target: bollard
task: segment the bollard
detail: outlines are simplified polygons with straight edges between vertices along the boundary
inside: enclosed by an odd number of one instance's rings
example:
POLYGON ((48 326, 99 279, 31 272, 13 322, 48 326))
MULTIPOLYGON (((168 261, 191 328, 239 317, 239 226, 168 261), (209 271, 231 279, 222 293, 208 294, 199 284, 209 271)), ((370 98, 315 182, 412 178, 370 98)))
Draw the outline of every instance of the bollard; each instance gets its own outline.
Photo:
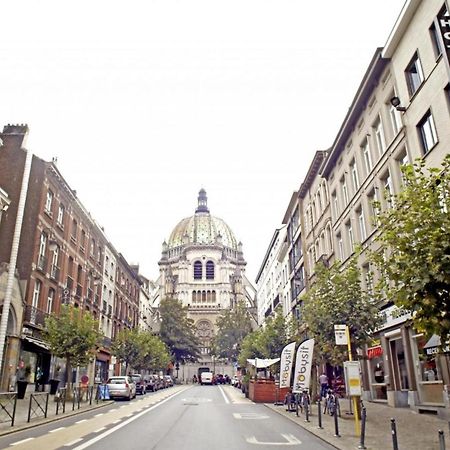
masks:
POLYGON ((443 430, 438 430, 440 450, 445 450, 445 439, 443 430))
POLYGON ((391 429, 393 446, 393 450, 398 450, 398 446, 397 435, 395 419, 393 418, 391 418, 391 429))
POLYGON ((305 396, 304 399, 305 417, 305 421, 308 422, 309 422, 309 401, 307 396, 305 396))
POLYGON ((319 400, 317 401, 318 409, 318 427, 319 429, 323 429, 322 424, 322 416, 321 405, 321 401, 319 400))
POLYGON ((337 408, 335 406, 333 414, 334 418, 335 432, 334 436, 337 437, 341 437, 339 433, 338 418, 337 408))
POLYGON ((364 407, 362 407, 361 416, 361 426, 360 443, 358 447, 358 449, 365 449, 368 447, 365 447, 365 437, 366 417, 366 408, 364 407))

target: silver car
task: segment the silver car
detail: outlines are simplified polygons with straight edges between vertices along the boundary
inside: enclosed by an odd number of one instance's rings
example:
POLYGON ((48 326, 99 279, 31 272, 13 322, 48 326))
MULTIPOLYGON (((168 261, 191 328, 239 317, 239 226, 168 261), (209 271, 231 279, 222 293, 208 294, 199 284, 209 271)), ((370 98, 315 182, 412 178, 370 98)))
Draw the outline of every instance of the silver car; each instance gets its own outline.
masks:
POLYGON ((108 389, 110 398, 125 398, 129 400, 136 397, 136 386, 133 380, 130 376, 113 376, 108 379, 107 384, 108 389))

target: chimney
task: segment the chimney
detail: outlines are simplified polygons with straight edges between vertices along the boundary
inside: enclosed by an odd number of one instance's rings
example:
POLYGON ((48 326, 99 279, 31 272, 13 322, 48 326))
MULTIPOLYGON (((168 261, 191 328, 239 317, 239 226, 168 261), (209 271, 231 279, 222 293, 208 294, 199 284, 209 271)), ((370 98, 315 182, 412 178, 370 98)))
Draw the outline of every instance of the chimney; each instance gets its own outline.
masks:
POLYGON ((28 125, 24 124, 20 125, 13 125, 9 124, 3 127, 3 131, 0 135, 0 138, 3 142, 3 146, 11 146, 21 148, 26 145, 26 140, 29 130, 28 125))

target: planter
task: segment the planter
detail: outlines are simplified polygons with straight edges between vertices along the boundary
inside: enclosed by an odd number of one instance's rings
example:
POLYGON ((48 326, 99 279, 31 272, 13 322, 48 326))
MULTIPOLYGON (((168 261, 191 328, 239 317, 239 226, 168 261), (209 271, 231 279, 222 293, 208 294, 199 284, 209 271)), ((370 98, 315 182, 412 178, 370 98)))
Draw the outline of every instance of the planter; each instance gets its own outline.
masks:
POLYGON ((26 390, 28 385, 28 383, 27 381, 19 380, 17 382, 17 398, 20 399, 24 399, 25 397, 26 390))
POLYGON ((287 392, 289 391, 289 388, 285 388, 279 389, 275 382, 273 380, 265 379, 260 379, 256 380, 250 380, 249 391, 249 397, 253 402, 258 403, 266 403, 283 402, 287 392))

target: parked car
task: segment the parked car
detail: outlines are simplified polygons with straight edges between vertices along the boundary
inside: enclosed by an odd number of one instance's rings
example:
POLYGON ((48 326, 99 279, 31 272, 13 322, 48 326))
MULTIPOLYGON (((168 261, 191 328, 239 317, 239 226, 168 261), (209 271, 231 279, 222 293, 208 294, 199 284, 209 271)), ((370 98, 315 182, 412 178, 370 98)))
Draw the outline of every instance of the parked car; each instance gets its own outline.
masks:
POLYGON ((157 391, 159 387, 158 384, 158 380, 156 376, 154 375, 148 375, 144 377, 146 384, 146 391, 149 392, 149 391, 153 392, 157 391))
POLYGON ((166 386, 168 387, 172 387, 174 384, 172 377, 169 375, 165 375, 164 377, 166 386))
POLYGON ((107 385, 109 392, 110 398, 125 398, 129 400, 136 397, 136 386, 133 380, 130 376, 112 376, 107 381, 107 385))
POLYGON ((144 395, 146 392, 146 388, 145 383, 142 376, 139 374, 132 374, 131 377, 133 380, 136 386, 136 394, 144 395))

